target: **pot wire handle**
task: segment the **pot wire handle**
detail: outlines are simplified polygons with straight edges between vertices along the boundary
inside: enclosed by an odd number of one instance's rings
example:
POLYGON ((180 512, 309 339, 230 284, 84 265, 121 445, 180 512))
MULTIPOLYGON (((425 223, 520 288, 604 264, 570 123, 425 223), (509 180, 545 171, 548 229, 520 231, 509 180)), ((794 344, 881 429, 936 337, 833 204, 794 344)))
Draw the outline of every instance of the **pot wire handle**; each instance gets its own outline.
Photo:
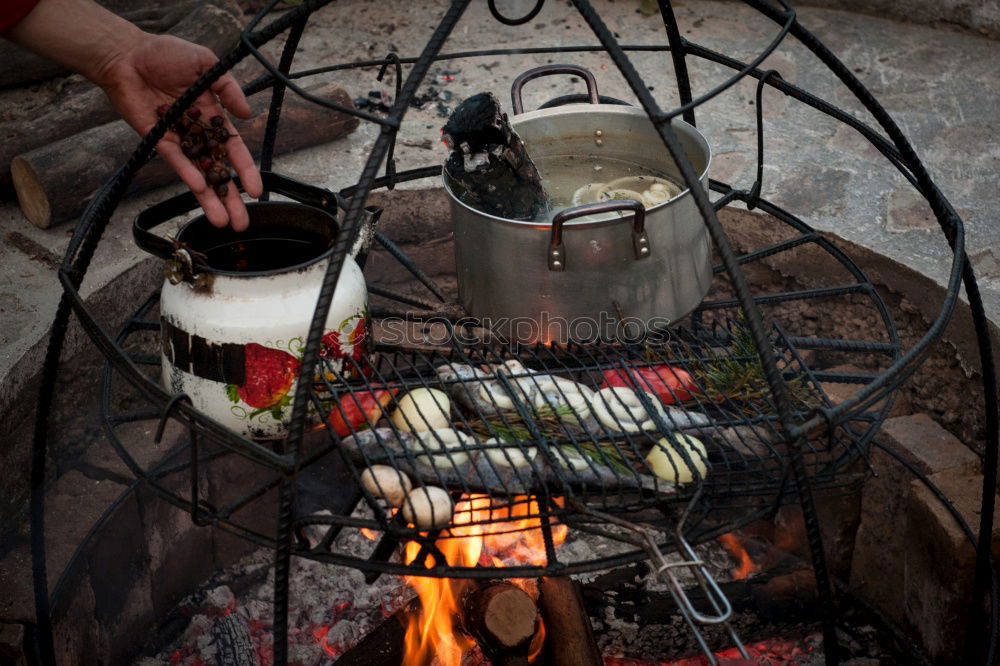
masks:
MULTIPOLYGON (((167 260, 172 259, 177 248, 172 240, 151 233, 151 229, 185 214, 197 208, 199 204, 192 193, 188 191, 151 206, 137 215, 133 222, 133 237, 137 245, 146 252, 167 260)), ((264 171, 260 174, 266 190, 285 196, 295 201, 323 209, 337 217, 338 207, 341 203, 337 194, 328 190, 303 183, 279 174, 264 171)), ((198 264, 198 257, 193 257, 194 263, 198 264)), ((234 179, 235 184, 240 187, 238 179, 234 179)))
POLYGON ((556 74, 569 74, 579 76, 585 80, 590 104, 600 104, 600 98, 598 93, 596 79, 590 71, 580 66, 571 64, 554 64, 540 66, 526 71, 516 77, 512 84, 511 91, 513 114, 518 115, 523 113, 523 105, 521 91, 524 84, 533 79, 544 76, 556 74))
POLYGON ((563 210, 554 216, 551 226, 550 242, 547 252, 548 267, 550 271, 564 271, 566 262, 564 245, 562 239, 563 223, 582 216, 619 211, 631 211, 633 215, 632 233, 633 251, 636 260, 646 259, 652 254, 645 226, 645 208, 641 202, 630 200, 616 200, 586 204, 563 210))

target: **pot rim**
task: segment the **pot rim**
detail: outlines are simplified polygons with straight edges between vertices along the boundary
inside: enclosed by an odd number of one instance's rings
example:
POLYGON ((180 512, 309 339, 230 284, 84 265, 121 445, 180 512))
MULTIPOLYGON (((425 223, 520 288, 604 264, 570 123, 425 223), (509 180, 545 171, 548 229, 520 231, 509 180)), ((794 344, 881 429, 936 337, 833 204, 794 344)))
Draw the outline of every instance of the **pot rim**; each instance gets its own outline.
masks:
MULTIPOLYGON (((516 131, 517 125, 526 120, 562 115, 608 113, 633 116, 649 121, 648 117, 643 109, 630 105, 600 104, 579 103, 525 112, 510 118, 511 125, 516 131)), ((551 221, 516 220, 493 215, 474 208, 459 199, 452 191, 447 173, 442 165, 442 183, 451 200, 476 215, 496 222, 542 230, 551 228, 551 221)), ((713 156, 711 146, 705 137, 695 126, 691 125, 679 117, 671 119, 672 126, 681 127, 682 131, 692 136, 704 148, 706 158, 705 165, 699 174, 698 181, 703 183, 709 172, 713 156)), ((632 216, 612 213, 608 213, 606 217, 589 220, 583 219, 571 220, 565 223, 565 227, 597 227, 620 223, 632 216)), ((689 186, 674 197, 666 201, 646 209, 647 216, 676 204, 690 194, 689 186)))
MULTIPOLYGON (((266 277, 301 271, 329 258, 333 250, 332 240, 327 248, 314 258, 306 261, 276 269, 249 271, 233 271, 208 266, 202 269, 206 272, 218 276, 224 276, 238 279, 243 278, 266 277)), ((305 209, 313 213, 324 216, 329 219, 332 227, 339 230, 339 222, 333 214, 321 208, 294 201, 245 201, 248 213, 251 217, 248 229, 242 232, 232 232, 238 233, 243 237, 254 229, 252 214, 252 209, 272 207, 284 207, 299 210, 305 209)), ((176 233, 177 240, 183 242, 185 233, 196 225, 202 226, 206 224, 217 230, 203 213, 185 223, 176 233)), ((219 230, 225 232, 227 228, 219 230)))

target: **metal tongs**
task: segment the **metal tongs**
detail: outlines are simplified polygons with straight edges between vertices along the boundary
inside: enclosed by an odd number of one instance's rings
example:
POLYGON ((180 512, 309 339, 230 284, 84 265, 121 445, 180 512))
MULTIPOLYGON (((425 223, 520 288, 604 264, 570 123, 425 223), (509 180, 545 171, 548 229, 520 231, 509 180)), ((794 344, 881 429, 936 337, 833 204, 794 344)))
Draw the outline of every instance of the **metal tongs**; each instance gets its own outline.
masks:
POLYGON ((654 568, 650 574, 661 578, 669 584, 669 591, 711 666, 716 666, 720 663, 699 629, 699 625, 720 624, 724 626, 731 640, 743 658, 750 660, 750 656, 730 622, 733 612, 732 606, 707 567, 683 535, 683 527, 692 508, 698 500, 703 490, 700 486, 682 514, 673 533, 684 560, 669 563, 654 539, 655 529, 592 509, 576 500, 568 501, 574 509, 634 533, 635 539, 618 534, 615 539, 635 545, 645 550, 654 568), (679 568, 687 568, 693 573, 712 609, 712 614, 706 614, 696 609, 675 573, 679 568))

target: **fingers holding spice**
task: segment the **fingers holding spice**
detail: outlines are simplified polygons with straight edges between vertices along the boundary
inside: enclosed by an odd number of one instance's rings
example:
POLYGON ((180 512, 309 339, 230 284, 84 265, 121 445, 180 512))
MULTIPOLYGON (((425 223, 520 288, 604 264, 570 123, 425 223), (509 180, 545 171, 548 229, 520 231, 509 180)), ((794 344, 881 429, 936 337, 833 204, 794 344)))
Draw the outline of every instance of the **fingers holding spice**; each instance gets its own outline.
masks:
MULTIPOLYGON (((233 136, 226 127, 225 117, 219 115, 213 116, 206 122, 202 117, 202 111, 195 106, 186 110, 179 120, 170 129, 178 135, 180 148, 184 156, 196 164, 209 184, 221 199, 229 193, 229 183, 232 179, 226 142, 233 136)), ((170 106, 165 104, 157 108, 158 115, 163 116, 170 106)))

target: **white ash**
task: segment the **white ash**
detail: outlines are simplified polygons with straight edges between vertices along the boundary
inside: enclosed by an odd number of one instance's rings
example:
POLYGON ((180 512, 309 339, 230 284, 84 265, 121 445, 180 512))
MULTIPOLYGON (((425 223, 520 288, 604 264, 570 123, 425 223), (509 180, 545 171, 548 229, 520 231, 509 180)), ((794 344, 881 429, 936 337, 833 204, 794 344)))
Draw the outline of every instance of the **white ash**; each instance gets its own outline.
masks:
MULTIPOLYGON (((362 572, 309 559, 292 557, 289 617, 289 663, 304 666, 324 666, 352 647, 378 625, 409 601, 415 594, 400 576, 382 575, 372 584, 365 583, 362 572)), ((272 551, 262 549, 247 557, 233 570, 236 574, 268 567, 268 573, 264 581, 236 598, 228 586, 219 586, 181 602, 198 610, 183 633, 171 646, 154 657, 140 660, 138 666, 210 666, 216 663, 216 647, 212 642, 212 626, 216 618, 229 612, 238 613, 246 621, 259 664, 270 664, 272 654, 273 586, 272 551)), ((634 550, 634 545, 614 541, 578 530, 571 530, 566 540, 557 550, 559 561, 571 564, 634 550)), ((609 637, 602 642, 610 654, 637 637, 639 628, 610 616, 598 623, 609 637)), ((344 528, 334 541, 332 551, 367 557, 377 544, 353 528, 344 528)), ((734 563, 721 547, 714 543, 699 545, 696 550, 721 581, 729 579, 728 570, 734 563)), ((304 530, 311 546, 318 544, 328 527, 324 525, 313 525, 304 530)), ((652 591, 665 591, 667 583, 650 576, 638 585, 652 591)), ((674 570, 684 586, 696 584, 689 569, 680 568, 674 570)), ((355 517, 372 518, 371 510, 362 501, 353 513, 355 517)), ((511 553, 498 553, 508 567, 520 564, 511 553)), ((592 582, 602 571, 573 576, 585 583, 592 582)), ((678 554, 667 554, 668 561, 680 561, 678 554)), ((400 562, 401 548, 389 560, 400 562)))

